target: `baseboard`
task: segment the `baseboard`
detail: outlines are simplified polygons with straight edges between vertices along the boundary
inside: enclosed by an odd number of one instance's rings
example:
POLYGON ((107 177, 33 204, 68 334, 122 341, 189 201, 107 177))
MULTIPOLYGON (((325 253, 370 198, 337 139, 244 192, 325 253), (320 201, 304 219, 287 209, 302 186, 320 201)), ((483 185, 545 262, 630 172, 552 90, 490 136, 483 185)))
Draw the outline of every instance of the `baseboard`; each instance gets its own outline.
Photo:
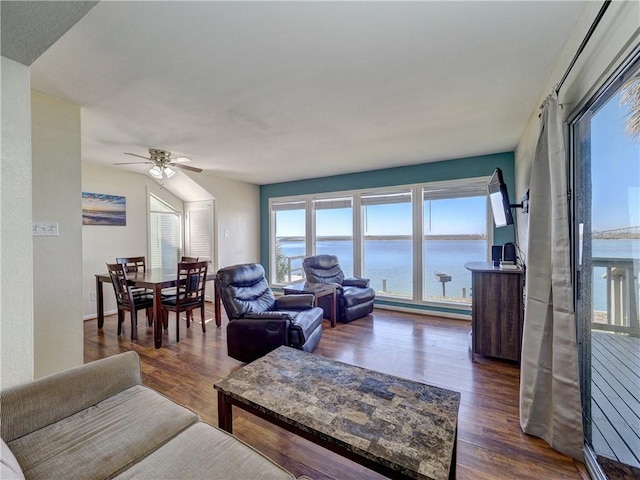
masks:
MULTIPOLYGON (((95 314, 91 314, 83 316, 83 321, 85 321, 97 319, 97 313, 93 313, 95 314)), ((105 311, 104 314, 105 317, 109 315, 112 315, 117 314, 117 308, 113 310, 105 311)))
POLYGON ((468 315, 455 313, 433 309, 428 309, 408 306, 388 305, 375 303, 374 309, 381 309, 429 316, 433 316, 453 319, 466 321, 470 321, 471 317, 468 315))

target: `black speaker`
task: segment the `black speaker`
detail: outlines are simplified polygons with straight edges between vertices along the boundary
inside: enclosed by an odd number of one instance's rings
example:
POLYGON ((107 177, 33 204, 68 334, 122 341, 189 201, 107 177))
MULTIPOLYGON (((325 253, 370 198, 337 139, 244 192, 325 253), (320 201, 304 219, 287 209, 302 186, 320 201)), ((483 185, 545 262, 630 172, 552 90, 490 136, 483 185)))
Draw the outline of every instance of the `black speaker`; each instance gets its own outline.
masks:
POLYGON ((516 261, 516 247, 514 243, 506 243, 503 247, 502 257, 503 261, 507 262, 511 262, 515 263, 516 261))
POLYGON ((492 248, 492 257, 493 265, 495 266, 499 266, 502 259, 503 247, 500 245, 493 245, 492 248))

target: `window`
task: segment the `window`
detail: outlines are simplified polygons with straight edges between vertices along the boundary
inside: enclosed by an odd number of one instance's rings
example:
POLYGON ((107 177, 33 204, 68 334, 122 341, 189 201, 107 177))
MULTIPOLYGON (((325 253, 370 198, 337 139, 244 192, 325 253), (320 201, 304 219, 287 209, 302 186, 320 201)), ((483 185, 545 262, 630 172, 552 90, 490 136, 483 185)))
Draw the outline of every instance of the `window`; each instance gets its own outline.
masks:
POLYGON ((182 254, 182 241, 181 218, 180 214, 174 209, 154 195, 150 194, 149 202, 150 212, 150 268, 161 268, 174 271, 177 269, 177 264, 182 254))
POLYGON ((363 275, 371 280, 371 286, 378 292, 392 296, 412 298, 413 294, 413 265, 412 232, 413 228, 412 213, 412 194, 411 190, 385 192, 364 194, 361 198, 362 212, 362 226, 364 246, 363 251, 363 275))
POLYGON ((315 214, 315 254, 331 254, 337 256, 345 276, 353 276, 354 245, 353 240, 353 210, 351 197, 317 199, 313 201, 313 210, 315 214))
POLYGON ((487 257, 487 219, 486 178, 479 178, 465 181, 445 182, 431 184, 422 188, 423 210, 423 256, 424 262, 423 275, 423 300, 447 300, 459 302, 471 303, 471 278, 464 266, 468 262, 481 260, 487 257))
POLYGON ((271 268, 272 276, 271 281, 277 284, 285 284, 294 282, 303 278, 302 260, 307 254, 306 237, 306 200, 301 201, 279 202, 272 203, 274 240, 275 268, 271 268))
POLYGON ((271 280, 277 286, 303 280, 302 260, 306 255, 325 254, 337 255, 345 276, 360 276, 369 278, 378 298, 400 299, 418 303, 438 301, 462 305, 471 304, 471 275, 464 267, 466 262, 487 260, 490 225, 486 188, 488 176, 394 188, 335 193, 331 195, 313 195, 270 200, 272 220, 270 238, 271 258, 270 262, 271 280))

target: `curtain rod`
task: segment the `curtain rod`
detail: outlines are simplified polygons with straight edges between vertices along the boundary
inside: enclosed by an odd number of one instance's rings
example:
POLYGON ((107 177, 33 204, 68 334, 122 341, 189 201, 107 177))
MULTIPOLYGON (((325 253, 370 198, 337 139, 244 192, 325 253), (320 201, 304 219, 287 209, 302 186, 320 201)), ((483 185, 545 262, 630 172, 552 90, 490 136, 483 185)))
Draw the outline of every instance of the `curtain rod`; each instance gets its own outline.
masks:
POLYGON ((605 0, 602 6, 582 42, 562 78, 555 89, 557 95, 575 64, 578 58, 584 50, 593 33, 601 20, 605 12, 609 6, 612 0, 605 0))

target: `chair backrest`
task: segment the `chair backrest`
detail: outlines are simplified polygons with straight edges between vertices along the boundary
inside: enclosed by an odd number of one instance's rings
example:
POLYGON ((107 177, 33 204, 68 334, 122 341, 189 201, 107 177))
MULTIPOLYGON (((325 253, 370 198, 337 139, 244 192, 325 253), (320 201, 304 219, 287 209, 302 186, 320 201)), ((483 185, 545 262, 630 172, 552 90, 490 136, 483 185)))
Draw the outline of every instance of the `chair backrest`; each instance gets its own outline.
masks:
POLYGON ((200 257, 194 257, 182 256, 181 258, 181 262, 184 263, 194 263, 198 262, 199 258, 200 257))
POLYGON ((307 281, 311 283, 335 283, 342 284, 345 277, 339 263, 338 256, 323 254, 304 258, 303 263, 303 267, 307 281))
POLYGON ((128 283, 127 272, 126 266, 118 263, 112 264, 107 263, 106 266, 111 279, 111 283, 113 284, 116 300, 119 306, 130 308, 134 305, 134 302, 132 293, 128 283))
POLYGON ((180 262, 178 265, 177 283, 178 281, 178 301, 181 303, 199 303, 204 302, 205 296, 206 280, 208 265, 206 260, 201 262, 180 262))
POLYGON ((122 257, 116 258, 116 263, 119 264, 124 265, 128 273, 129 272, 146 272, 146 261, 144 256, 140 256, 138 257, 122 257))
POLYGON ((229 319, 239 318, 246 313, 259 313, 272 310, 275 304, 275 297, 265 277, 264 268, 259 264, 241 264, 222 268, 217 273, 217 281, 221 298, 229 319))

